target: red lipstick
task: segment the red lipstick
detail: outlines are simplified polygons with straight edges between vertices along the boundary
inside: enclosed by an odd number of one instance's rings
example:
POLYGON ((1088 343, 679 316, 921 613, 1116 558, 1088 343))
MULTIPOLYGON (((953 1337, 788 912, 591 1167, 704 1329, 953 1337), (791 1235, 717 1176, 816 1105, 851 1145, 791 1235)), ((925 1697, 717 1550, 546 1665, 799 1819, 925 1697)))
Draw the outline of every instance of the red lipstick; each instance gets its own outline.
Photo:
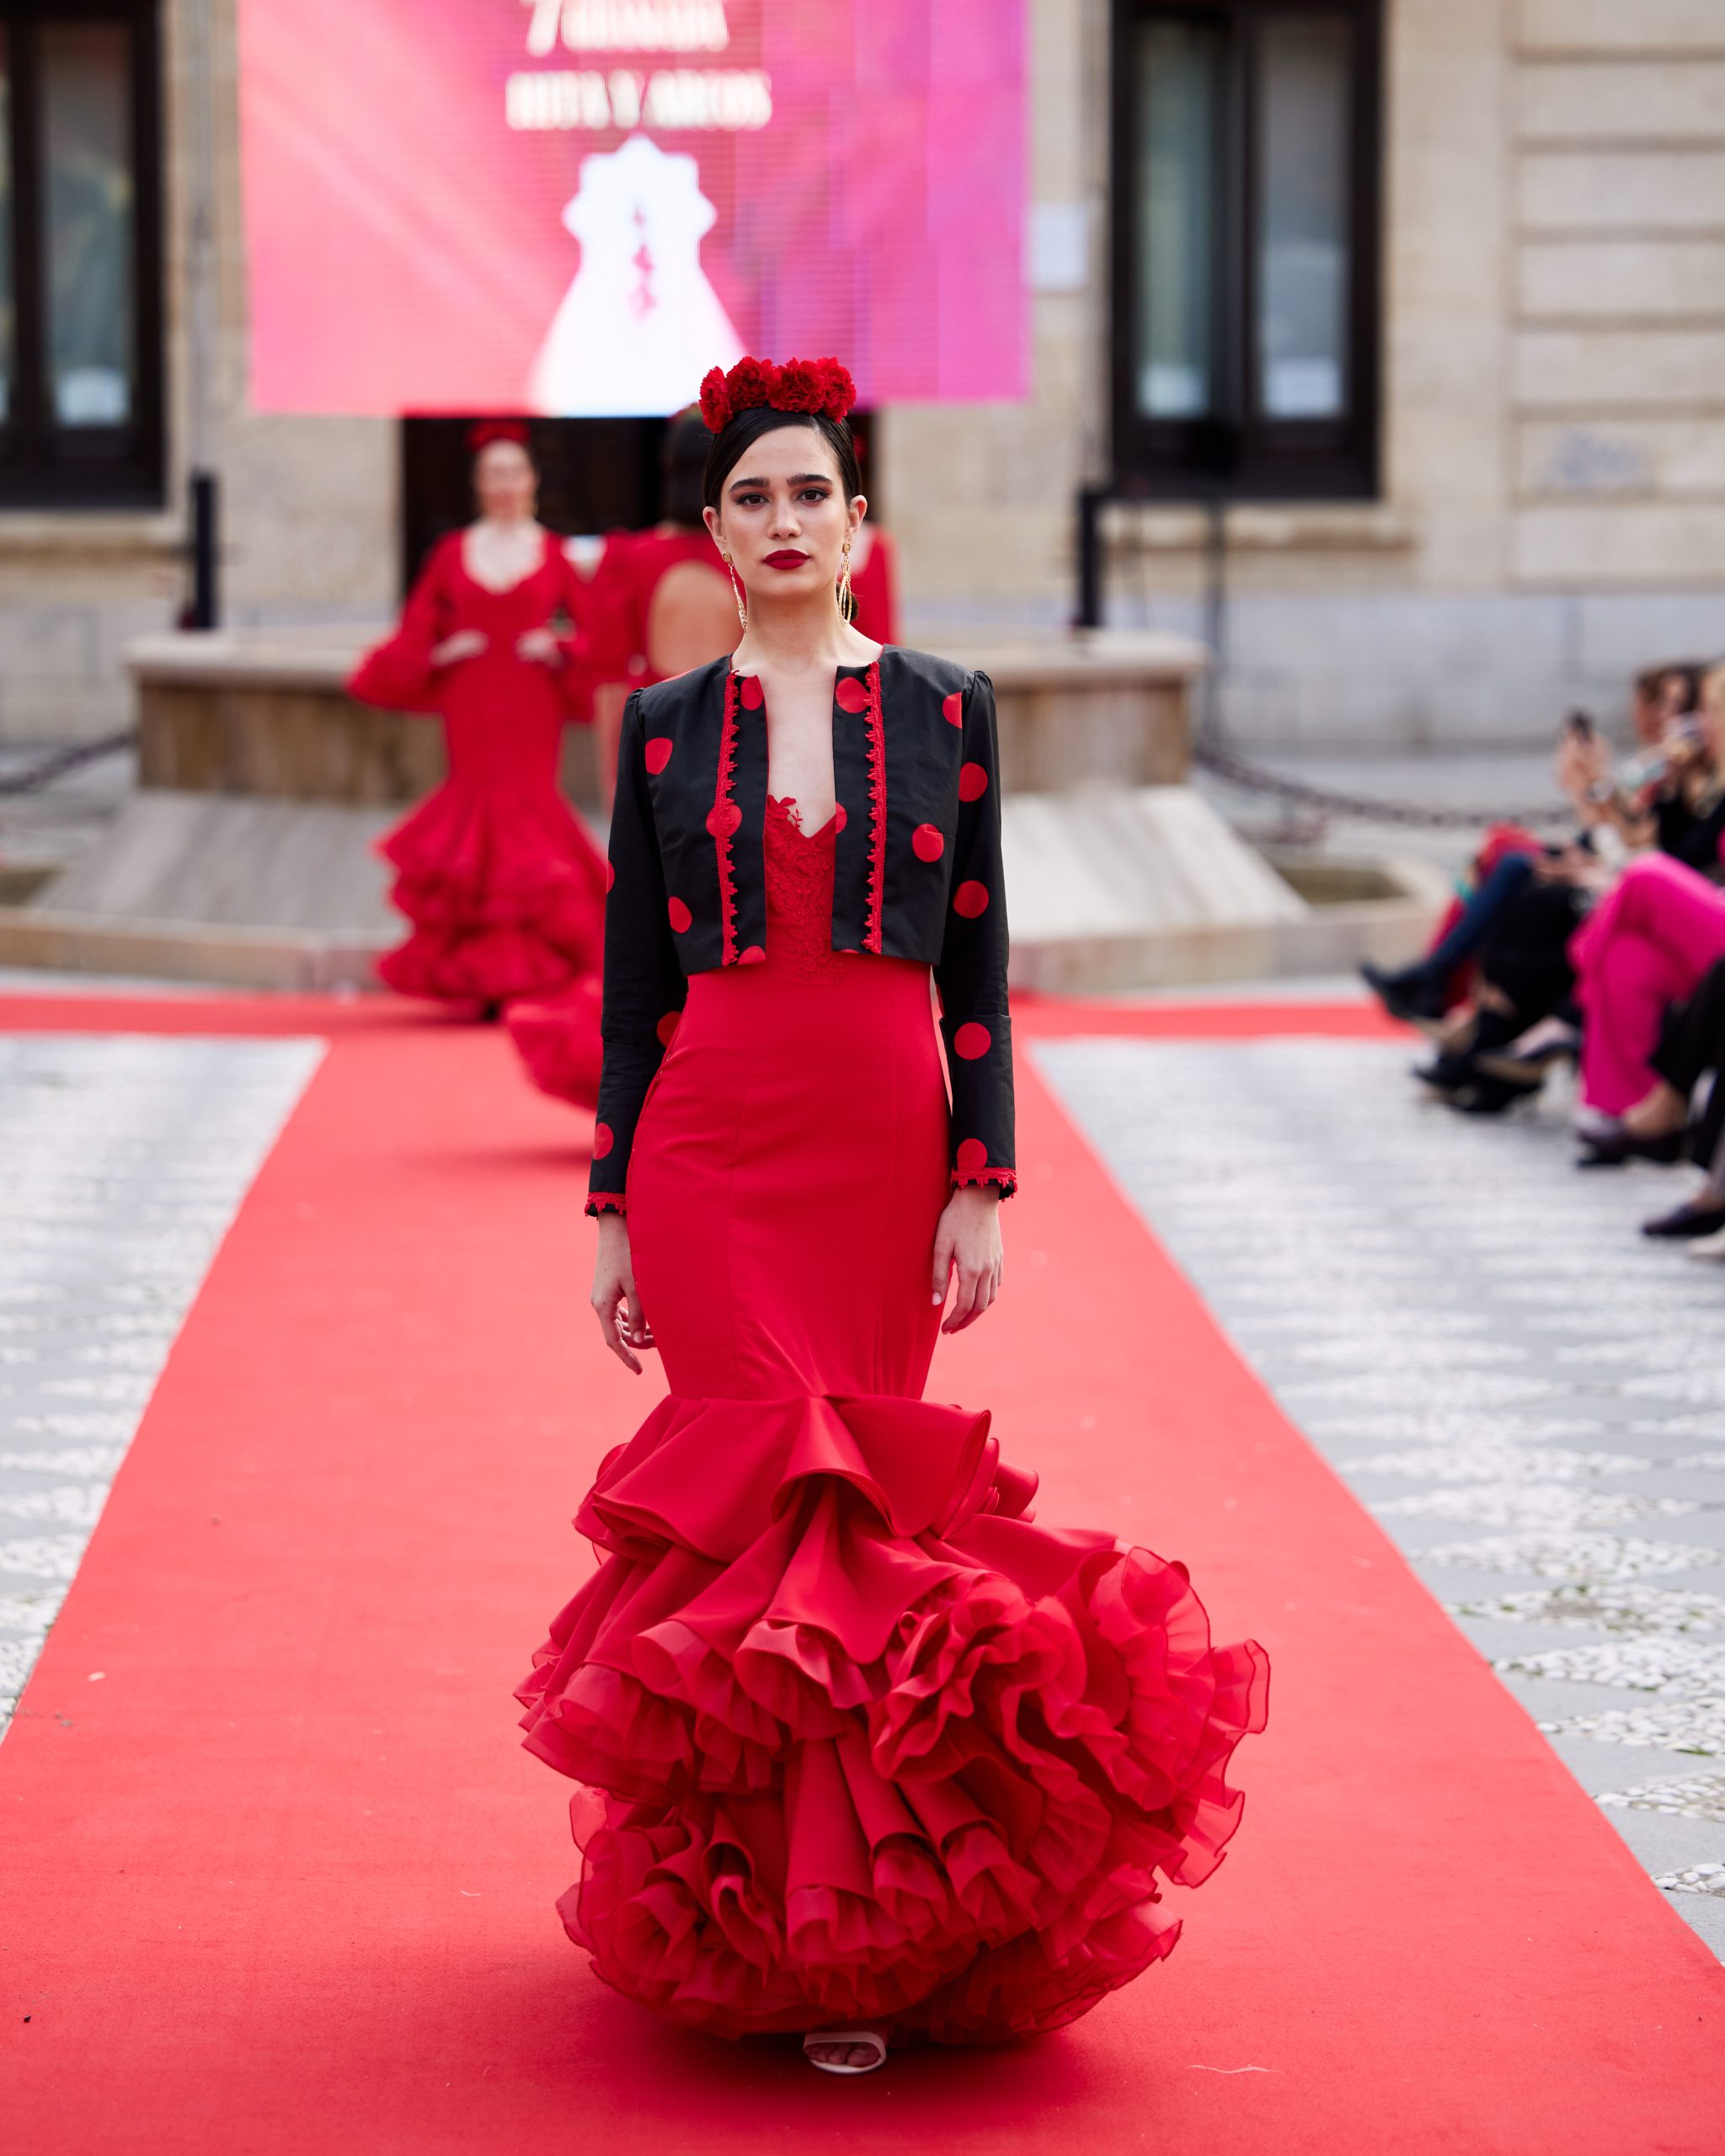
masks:
POLYGON ((805 552, 794 550, 778 550, 764 557, 766 566, 784 569, 800 568, 810 558, 805 552))

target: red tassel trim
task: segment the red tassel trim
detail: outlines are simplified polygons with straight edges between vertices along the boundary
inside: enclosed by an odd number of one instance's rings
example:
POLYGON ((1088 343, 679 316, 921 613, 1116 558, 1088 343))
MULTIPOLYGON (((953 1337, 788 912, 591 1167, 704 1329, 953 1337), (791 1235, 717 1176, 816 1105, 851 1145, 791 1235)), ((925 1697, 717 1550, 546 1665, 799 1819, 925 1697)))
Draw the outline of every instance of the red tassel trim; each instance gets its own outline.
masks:
POLYGON ((714 838, 721 909, 722 934, 722 965, 737 963, 735 882, 732 857, 732 836, 741 819, 732 799, 738 724, 740 685, 734 670, 726 677, 724 722, 718 754, 714 802, 709 826, 714 838))
POLYGON ((1015 1170, 991 1167, 976 1171, 953 1171, 950 1178, 953 1188, 972 1186, 982 1186, 992 1183, 998 1184, 1003 1198, 1014 1193, 1018 1185, 1015 1170))
POLYGON ((602 1213, 609 1211, 625 1215, 627 1209, 626 1198, 622 1194, 606 1193, 591 1193, 587 1199, 583 1211, 589 1217, 598 1218, 602 1213))
POLYGON ((881 954, 886 810, 886 772, 879 662, 869 667, 865 682, 871 826, 865 948, 873 954, 881 954))

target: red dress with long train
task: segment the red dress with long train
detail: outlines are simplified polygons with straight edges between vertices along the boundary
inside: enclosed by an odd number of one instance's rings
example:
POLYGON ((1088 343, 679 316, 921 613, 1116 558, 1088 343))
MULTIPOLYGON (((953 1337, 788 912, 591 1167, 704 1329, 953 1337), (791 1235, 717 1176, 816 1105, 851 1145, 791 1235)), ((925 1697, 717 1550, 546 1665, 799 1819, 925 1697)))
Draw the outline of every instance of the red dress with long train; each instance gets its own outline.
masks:
POLYGON ((516 656, 517 639, 579 608, 580 583, 558 543, 548 534, 539 567, 507 590, 492 590, 470 576, 458 531, 438 542, 409 598, 398 632, 366 656, 348 685, 355 698, 387 707, 441 714, 448 750, 448 778, 380 844, 396 872, 391 900, 412 924, 409 938, 378 963, 383 981, 400 993, 452 1001, 490 1002, 557 992, 597 966, 601 949, 605 862, 558 789, 558 761, 563 727, 569 715, 558 671, 516 656), (477 630, 488 639, 483 654, 445 668, 431 665, 435 646, 460 630, 477 630))
POLYGON ((607 1457, 577 1519, 604 1561, 558 1620, 522 1693, 530 1749, 581 1784, 571 1807, 584 1869, 560 1912, 604 1980, 671 2018, 729 2036, 879 2021, 949 2043, 989 2043, 1059 2026, 1169 1951, 1178 1932, 1157 1880, 1195 1886, 1212 1870, 1240 1812, 1223 1770, 1240 1736, 1263 1725, 1268 1664, 1255 1644, 1217 1648, 1183 1568, 1100 1533, 1033 1525, 1026 1508, 1034 1481, 1001 1465, 986 1414, 921 1400, 940 1317, 929 1291, 932 1243, 948 1189, 947 1102, 925 965, 830 950, 834 825, 808 837, 772 802, 766 830, 769 950, 764 963, 698 973, 638 1125, 628 1189, 633 1265, 671 1390, 631 1442, 607 1457))

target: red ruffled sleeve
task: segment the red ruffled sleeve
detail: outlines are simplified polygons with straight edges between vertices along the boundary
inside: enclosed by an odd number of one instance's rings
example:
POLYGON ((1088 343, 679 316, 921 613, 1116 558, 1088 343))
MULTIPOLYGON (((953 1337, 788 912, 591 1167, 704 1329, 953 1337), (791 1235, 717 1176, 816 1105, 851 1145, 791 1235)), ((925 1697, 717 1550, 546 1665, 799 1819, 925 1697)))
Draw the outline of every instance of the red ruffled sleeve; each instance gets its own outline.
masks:
POLYGON ((348 680, 348 692, 359 701, 381 707, 434 715, 439 707, 445 670, 432 667, 430 654, 449 632, 453 606, 449 575, 462 536, 452 532, 437 543, 409 595, 397 632, 367 653, 348 680))

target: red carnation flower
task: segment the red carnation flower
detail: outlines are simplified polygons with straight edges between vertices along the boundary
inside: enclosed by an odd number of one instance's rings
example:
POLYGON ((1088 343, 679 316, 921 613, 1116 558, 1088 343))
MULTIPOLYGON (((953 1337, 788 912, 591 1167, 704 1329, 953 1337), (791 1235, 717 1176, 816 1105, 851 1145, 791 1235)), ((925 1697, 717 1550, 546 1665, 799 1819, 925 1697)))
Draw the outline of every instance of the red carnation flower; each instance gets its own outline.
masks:
POLYGON ((777 405, 781 370, 772 362, 745 356, 729 371, 726 378, 731 417, 747 408, 777 405))
POLYGON ((704 377, 701 384, 699 401, 702 417, 709 431, 715 434, 720 431, 731 416, 731 405, 724 370, 715 366, 704 377))
POLYGON ((818 408, 833 421, 843 420, 856 404, 857 392, 853 381, 847 370, 836 358, 829 357, 815 363, 822 381, 824 400, 818 408))
POLYGON ((792 360, 782 366, 777 393, 772 400, 776 408, 789 413, 815 414, 823 412, 830 392, 820 363, 792 360))

